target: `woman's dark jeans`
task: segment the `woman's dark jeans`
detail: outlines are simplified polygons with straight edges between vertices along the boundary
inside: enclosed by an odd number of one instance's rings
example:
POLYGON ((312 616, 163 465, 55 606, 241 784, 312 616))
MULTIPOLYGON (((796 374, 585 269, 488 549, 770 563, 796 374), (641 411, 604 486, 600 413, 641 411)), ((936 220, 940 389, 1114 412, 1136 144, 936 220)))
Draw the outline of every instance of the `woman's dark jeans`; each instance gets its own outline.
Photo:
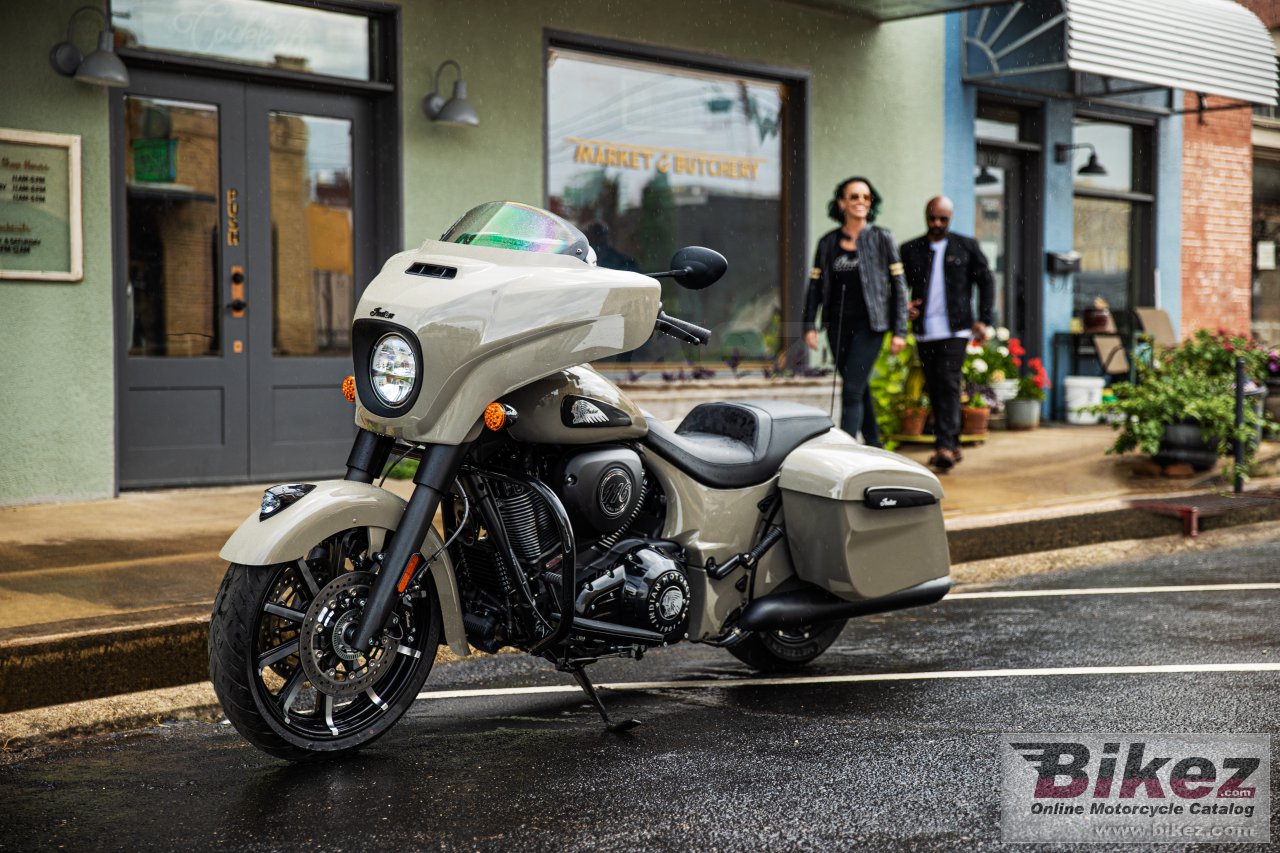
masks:
MULTIPOLYGON (((839 362, 840 373, 843 381, 841 428, 854 436, 860 427, 865 444, 876 447, 882 446, 874 407, 869 386, 869 381, 873 366, 883 345, 884 333, 874 332, 868 328, 855 331, 839 362)), ((841 350, 833 343, 832 348, 835 353, 841 350)))

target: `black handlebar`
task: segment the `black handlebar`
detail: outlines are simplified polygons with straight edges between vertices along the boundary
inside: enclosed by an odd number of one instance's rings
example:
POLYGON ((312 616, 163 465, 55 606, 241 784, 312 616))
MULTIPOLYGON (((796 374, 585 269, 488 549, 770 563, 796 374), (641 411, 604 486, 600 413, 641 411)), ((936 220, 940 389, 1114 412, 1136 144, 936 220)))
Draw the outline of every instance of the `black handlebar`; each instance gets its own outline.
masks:
POLYGON ((678 318, 673 317, 660 310, 655 323, 656 330, 689 344, 700 345, 706 345, 710 340, 712 332, 708 329, 678 318))

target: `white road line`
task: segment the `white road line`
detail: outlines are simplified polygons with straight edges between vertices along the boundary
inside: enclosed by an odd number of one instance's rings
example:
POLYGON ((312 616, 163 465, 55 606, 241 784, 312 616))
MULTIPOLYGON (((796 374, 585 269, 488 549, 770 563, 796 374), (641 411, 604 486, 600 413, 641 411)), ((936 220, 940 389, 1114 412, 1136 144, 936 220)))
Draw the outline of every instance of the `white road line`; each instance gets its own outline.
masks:
MULTIPOLYGON (((1108 667, 1104 666, 936 671, 860 674, 780 678, 694 679, 675 681, 629 682, 598 684, 596 689, 622 692, 683 689, 732 689, 750 687, 785 686, 996 678, 1214 673, 1241 673, 1280 672, 1280 662, 1249 663, 1142 665, 1108 667)), ((488 688, 422 692, 416 698, 421 700, 437 700, 481 697, 568 693, 577 693, 580 689, 574 685, 546 686, 510 688, 488 688)))
POLYGON ((1257 591, 1280 590, 1280 583, 1240 583, 1230 584, 1171 585, 1161 586, 1127 587, 1110 587, 1042 590, 998 590, 948 594, 942 601, 974 599, 988 599, 1075 596, 1172 593, 1257 591))

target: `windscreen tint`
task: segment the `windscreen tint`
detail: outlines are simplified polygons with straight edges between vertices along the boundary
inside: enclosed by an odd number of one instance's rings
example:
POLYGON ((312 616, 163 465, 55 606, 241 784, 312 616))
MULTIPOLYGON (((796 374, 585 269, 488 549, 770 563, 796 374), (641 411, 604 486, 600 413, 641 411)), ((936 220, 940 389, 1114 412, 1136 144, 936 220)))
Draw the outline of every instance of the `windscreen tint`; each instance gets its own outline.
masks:
POLYGON ((512 202, 490 202, 474 208, 462 217, 441 237, 441 241, 467 245, 482 246, 545 254, 561 254, 579 258, 586 261, 588 253, 588 241, 577 228, 554 214, 528 205, 512 202))

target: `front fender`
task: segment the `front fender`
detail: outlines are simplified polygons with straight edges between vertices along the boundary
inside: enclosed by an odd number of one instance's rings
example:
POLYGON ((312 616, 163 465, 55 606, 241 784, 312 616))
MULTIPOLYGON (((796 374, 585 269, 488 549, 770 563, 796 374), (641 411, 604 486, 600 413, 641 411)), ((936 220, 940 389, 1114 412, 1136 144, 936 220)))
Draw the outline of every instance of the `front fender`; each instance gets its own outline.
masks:
MULTIPOLYGON (((257 509, 251 513, 223 546, 219 557, 231 562, 252 566, 268 566, 302 559, 317 543, 334 534, 353 527, 368 527, 370 551, 381 551, 387 532, 396 530, 407 502, 390 491, 369 484, 343 480, 320 481, 313 490, 282 511, 265 520, 259 520, 257 509)), ((448 552, 442 552, 430 567, 438 598, 446 641, 453 653, 463 656, 469 653, 462 616, 456 577, 448 552)), ((441 547, 439 534, 432 527, 420 549, 428 557, 441 547)))

